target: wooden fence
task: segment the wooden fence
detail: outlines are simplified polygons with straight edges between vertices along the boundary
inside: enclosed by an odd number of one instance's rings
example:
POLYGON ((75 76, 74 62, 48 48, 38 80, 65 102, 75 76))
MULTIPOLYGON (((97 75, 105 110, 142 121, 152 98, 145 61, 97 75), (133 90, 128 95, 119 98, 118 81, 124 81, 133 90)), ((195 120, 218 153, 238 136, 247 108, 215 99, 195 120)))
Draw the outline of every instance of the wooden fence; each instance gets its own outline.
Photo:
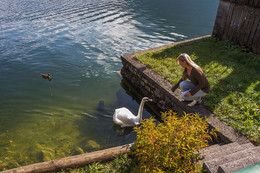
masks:
POLYGON ((235 43, 253 49, 251 50, 257 53, 260 53, 260 0, 220 0, 214 28, 212 34, 223 40, 229 40, 235 43))

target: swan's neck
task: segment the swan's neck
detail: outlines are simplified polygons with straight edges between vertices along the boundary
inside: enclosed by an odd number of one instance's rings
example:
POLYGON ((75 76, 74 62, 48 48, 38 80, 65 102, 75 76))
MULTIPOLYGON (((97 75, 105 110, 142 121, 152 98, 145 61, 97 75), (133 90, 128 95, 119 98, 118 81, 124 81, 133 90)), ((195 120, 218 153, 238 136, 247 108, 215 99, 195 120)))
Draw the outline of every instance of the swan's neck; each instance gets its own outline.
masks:
POLYGON ((141 120, 142 118, 143 109, 145 101, 143 100, 142 100, 139 107, 137 118, 141 120))

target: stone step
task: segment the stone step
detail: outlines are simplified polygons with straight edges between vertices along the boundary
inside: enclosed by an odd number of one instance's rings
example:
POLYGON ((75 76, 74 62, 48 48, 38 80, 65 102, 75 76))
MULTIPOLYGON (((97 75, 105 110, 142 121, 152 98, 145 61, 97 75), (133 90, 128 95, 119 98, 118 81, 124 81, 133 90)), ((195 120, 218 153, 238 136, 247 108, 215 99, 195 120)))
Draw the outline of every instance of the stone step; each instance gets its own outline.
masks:
POLYGON ((203 152, 208 152, 210 150, 215 150, 213 149, 218 148, 224 145, 227 145, 224 143, 218 143, 220 144, 215 144, 203 149, 203 152))
POLYGON ((247 143, 245 144, 239 145, 234 147, 226 148, 221 148, 217 151, 215 152, 204 156, 204 161, 208 161, 214 159, 218 159, 216 158, 222 157, 226 155, 228 155, 239 151, 243 151, 243 150, 255 147, 252 143, 247 143))
POLYGON ((226 155, 224 155, 221 157, 215 158, 217 159, 212 159, 203 163, 203 168, 209 173, 217 173, 217 172, 219 165, 225 164, 229 164, 227 163, 231 162, 244 158, 252 156, 256 156, 260 155, 258 152, 260 151, 260 147, 259 149, 255 147, 248 144, 243 144, 243 146, 244 150, 241 150, 237 152, 226 155), (245 148, 248 147, 249 145, 249 148, 245 148))
POLYGON ((231 162, 220 165, 218 169, 217 173, 231 173, 238 170, 254 165, 258 163, 260 163, 260 158, 259 154, 258 156, 254 155, 256 156, 251 156, 244 158, 231 162))
POLYGON ((203 155, 210 155, 221 150, 224 150, 228 148, 233 148, 234 146, 234 148, 239 146, 239 144, 235 142, 227 144, 224 145, 221 145, 217 144, 209 147, 203 150, 203 152, 202 150, 200 154, 203 155))

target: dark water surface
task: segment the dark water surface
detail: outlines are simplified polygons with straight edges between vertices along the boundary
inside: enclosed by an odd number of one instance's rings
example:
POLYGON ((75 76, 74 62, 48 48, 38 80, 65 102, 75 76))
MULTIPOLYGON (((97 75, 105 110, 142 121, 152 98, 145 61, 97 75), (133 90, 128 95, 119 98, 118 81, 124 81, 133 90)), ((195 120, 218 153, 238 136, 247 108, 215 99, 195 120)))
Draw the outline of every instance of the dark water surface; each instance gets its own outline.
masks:
MULTIPOLYGON (((116 74, 122 66, 119 55, 204 35, 211 34, 213 27, 219 0, 69 0, 0 0, 0 140, 0 170, 21 166, 110 147, 130 143, 136 138, 133 132, 121 134, 123 130, 114 125, 112 117, 115 108, 126 107, 136 114, 138 110, 140 100, 135 100, 120 84, 122 79, 116 74), (42 78, 39 73, 49 73, 53 76, 51 81, 42 78)), ((146 109, 143 116, 148 119, 151 115, 146 109)))

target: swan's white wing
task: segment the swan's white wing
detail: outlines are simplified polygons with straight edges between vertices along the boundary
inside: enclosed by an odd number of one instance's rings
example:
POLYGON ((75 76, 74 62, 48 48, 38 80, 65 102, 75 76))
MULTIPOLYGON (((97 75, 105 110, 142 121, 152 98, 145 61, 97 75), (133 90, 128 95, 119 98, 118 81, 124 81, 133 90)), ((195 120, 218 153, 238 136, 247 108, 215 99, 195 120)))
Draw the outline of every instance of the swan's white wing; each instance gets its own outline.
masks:
MULTIPOLYGON (((136 125, 136 122, 135 124, 137 117, 131 113, 128 109, 123 107, 123 108, 116 109, 114 115, 114 121, 116 124, 115 119, 122 122, 124 124, 131 124, 136 125)), ((120 125, 122 125, 121 123, 120 125)))
POLYGON ((118 118, 120 110, 118 109, 116 109, 113 115, 113 120, 115 124, 122 125, 125 123, 123 122, 118 118))

